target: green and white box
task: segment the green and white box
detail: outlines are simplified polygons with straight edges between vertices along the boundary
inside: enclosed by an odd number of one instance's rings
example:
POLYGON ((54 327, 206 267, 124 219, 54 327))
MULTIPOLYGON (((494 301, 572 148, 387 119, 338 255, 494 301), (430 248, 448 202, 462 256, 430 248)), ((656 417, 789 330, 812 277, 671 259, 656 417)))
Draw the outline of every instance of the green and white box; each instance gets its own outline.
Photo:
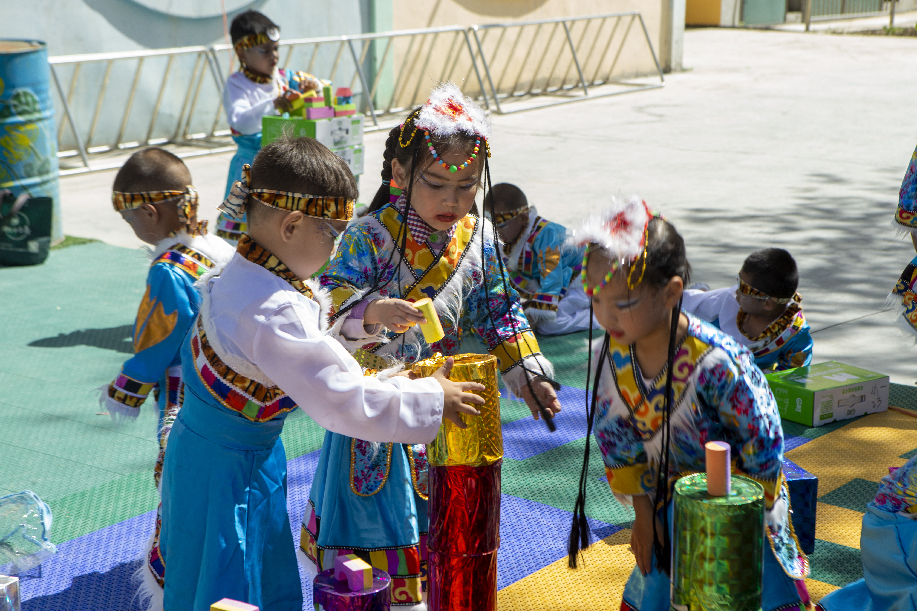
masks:
POLYGON ((765 375, 774 395, 782 418, 808 426, 820 426, 836 421, 888 410, 889 376, 832 361, 765 375))
POLYGON ((309 137, 314 139, 329 148, 334 148, 334 139, 332 135, 335 119, 306 119, 293 117, 265 116, 262 120, 262 146, 269 144, 280 137, 284 130, 289 130, 291 137, 309 137))
POLYGON ((362 114, 358 114, 347 117, 346 118, 350 120, 350 146, 363 146, 364 130, 364 117, 362 114))
POLYGON ((358 176, 362 174, 364 170, 364 150, 362 146, 354 147, 343 147, 336 149, 332 149, 333 152, 344 160, 347 164, 354 176, 358 176))

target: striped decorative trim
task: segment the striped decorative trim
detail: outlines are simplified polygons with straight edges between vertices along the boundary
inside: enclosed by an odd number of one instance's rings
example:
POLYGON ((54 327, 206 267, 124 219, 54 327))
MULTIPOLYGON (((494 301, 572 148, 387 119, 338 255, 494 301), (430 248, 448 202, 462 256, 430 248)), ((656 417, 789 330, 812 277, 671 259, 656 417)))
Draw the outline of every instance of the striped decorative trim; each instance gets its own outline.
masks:
POLYGON ((163 263, 172 265, 184 271, 197 280, 204 275, 214 267, 215 263, 200 252, 180 243, 172 247, 154 260, 153 264, 163 263))
POLYGON ((299 292, 310 299, 315 299, 311 289, 300 279, 283 263, 269 251, 260 246, 249 235, 242 235, 239 240, 236 251, 247 260, 266 269, 270 272, 288 282, 299 292))
POLYGON ((164 588, 165 568, 165 563, 161 555, 160 550, 161 516, 162 506, 161 502, 157 509, 157 516, 153 542, 147 558, 147 568, 160 587, 164 588))
POLYGON ((296 403, 277 386, 267 387, 238 374, 222 361, 209 344, 199 317, 191 340, 191 344, 195 367, 201 380, 213 396, 225 407, 254 422, 266 422, 297 407, 296 403))
POLYGON ((155 385, 141 382, 120 373, 114 382, 108 386, 108 397, 117 402, 132 408, 138 408, 142 405, 153 389, 155 385))

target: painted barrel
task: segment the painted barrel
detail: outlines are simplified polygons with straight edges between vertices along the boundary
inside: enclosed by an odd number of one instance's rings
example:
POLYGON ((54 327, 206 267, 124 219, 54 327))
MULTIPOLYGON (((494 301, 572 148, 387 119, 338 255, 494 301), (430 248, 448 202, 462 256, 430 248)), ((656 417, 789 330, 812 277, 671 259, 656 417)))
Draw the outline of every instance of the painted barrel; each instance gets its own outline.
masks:
POLYGON ((9 189, 16 195, 25 192, 34 197, 50 197, 53 201, 52 244, 63 240, 59 192, 57 146, 53 104, 50 97, 47 46, 41 41, 6 39, 0 39, 0 190, 9 189))

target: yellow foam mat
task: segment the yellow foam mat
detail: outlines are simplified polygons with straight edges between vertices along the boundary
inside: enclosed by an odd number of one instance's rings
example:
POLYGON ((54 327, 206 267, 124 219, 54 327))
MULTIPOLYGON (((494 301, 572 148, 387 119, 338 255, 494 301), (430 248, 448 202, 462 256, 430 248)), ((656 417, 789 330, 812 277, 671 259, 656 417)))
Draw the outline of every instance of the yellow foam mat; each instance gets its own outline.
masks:
POLYGON ((503 611, 607 611, 618 607, 627 580, 635 565, 634 557, 629 550, 631 530, 624 529, 594 544, 584 551, 583 563, 578 570, 569 570, 566 557, 561 559, 507 587, 498 592, 498 608, 503 611))
MULTIPOLYGON (((788 458, 806 470, 818 476, 818 492, 819 498, 857 477, 877 483, 888 473, 888 466, 900 466, 904 461, 899 456, 917 447, 917 419, 894 411, 889 411, 866 416, 831 433, 810 441, 799 447, 786 453, 788 458)), ((822 521, 820 513, 817 520, 822 521)))
POLYGON ((817 503, 816 540, 823 540, 853 548, 859 549, 862 517, 863 513, 835 506, 825 503, 817 503))

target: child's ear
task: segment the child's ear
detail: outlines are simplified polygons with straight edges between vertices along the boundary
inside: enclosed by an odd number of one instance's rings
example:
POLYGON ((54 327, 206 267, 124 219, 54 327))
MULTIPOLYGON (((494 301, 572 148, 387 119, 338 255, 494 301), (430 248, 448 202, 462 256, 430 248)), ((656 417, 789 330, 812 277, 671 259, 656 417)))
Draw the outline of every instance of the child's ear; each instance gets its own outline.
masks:
POLYGON ((301 238, 305 235, 307 222, 305 215, 300 211, 296 211, 286 214, 283 218, 280 225, 281 238, 286 242, 290 242, 297 238, 301 238))
POLYGON ((683 279, 679 276, 674 276, 669 281, 666 286, 664 291, 665 295, 665 305, 666 309, 672 309, 678 306, 678 304, 681 299, 684 289, 684 284, 683 279))
POLYGON ((392 172, 394 181, 404 190, 407 191, 409 187, 407 184, 408 178, 407 168, 400 163, 396 157, 392 161, 392 172))
POLYGON ((147 203, 140 206, 139 212, 146 216, 150 221, 155 224, 159 222, 162 216, 160 210, 153 204, 147 203))

